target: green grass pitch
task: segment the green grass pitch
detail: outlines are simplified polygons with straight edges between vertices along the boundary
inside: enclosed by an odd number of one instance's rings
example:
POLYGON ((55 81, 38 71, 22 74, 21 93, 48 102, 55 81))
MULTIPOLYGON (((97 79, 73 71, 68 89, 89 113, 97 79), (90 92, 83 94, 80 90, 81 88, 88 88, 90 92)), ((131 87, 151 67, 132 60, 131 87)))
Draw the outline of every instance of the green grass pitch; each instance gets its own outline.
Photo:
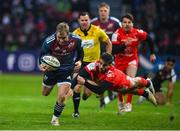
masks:
POLYGON ((73 110, 72 97, 67 100, 65 109, 60 119, 60 126, 56 127, 50 125, 50 122, 56 97, 57 92, 57 88, 55 88, 50 95, 46 97, 41 95, 41 84, 42 76, 38 75, 0 74, 0 130, 91 130, 127 130, 125 129, 132 130, 138 129, 145 130, 179 130, 180 128, 180 81, 176 83, 173 99, 173 106, 162 106, 154 107, 151 103, 145 102, 141 105, 136 105, 137 96, 133 96, 133 111, 129 113, 122 115, 117 115, 117 100, 115 100, 108 105, 103 110, 99 110, 99 104, 98 100, 94 95, 90 97, 87 101, 81 101, 80 108, 80 118, 76 119, 71 116, 73 110), (174 115, 174 120, 170 121, 170 116, 174 115))

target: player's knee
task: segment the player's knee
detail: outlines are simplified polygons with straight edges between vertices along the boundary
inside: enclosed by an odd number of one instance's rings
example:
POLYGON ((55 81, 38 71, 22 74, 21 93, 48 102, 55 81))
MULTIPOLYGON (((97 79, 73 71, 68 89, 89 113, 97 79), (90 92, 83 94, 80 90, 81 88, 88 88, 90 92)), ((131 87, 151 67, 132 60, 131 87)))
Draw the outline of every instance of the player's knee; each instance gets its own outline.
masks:
POLYGON ((165 97, 161 94, 160 95, 159 93, 155 95, 156 100, 159 106, 160 105, 165 105, 166 101, 165 97))
POLYGON ((58 101, 61 103, 63 103, 65 101, 66 95, 64 94, 60 94, 58 97, 58 101))
POLYGON ((51 93, 49 91, 43 90, 42 93, 43 96, 47 96, 51 93))
POLYGON ((74 92, 79 93, 81 92, 81 88, 80 85, 76 85, 74 89, 74 92))
POLYGON ((165 105, 166 101, 164 100, 157 99, 157 104, 160 105, 165 105))
POLYGON ((88 99, 90 95, 86 94, 83 94, 82 98, 83 100, 87 100, 88 99))
POLYGON ((43 85, 42 92, 43 97, 44 96, 48 96, 50 93, 52 89, 52 87, 48 86, 50 87, 44 86, 43 85))

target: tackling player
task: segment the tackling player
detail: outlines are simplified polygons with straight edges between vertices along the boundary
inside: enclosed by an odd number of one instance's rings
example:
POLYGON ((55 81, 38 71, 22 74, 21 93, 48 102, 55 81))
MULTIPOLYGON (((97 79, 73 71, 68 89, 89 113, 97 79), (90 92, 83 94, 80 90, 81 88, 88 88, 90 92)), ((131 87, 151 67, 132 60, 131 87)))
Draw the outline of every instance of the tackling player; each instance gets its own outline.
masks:
POLYGON ((156 100, 153 94, 154 93, 154 89, 153 87, 150 79, 146 79, 139 77, 131 78, 133 77, 128 76, 124 73, 121 71, 117 69, 112 65, 113 59, 111 55, 107 53, 103 53, 101 56, 100 60, 89 64, 82 69, 77 76, 73 79, 71 88, 74 89, 75 92, 79 90, 77 84, 84 85, 89 89, 95 93, 100 94, 101 94, 106 90, 110 90, 123 93, 132 93, 132 94, 144 96, 146 98, 155 105, 157 104, 156 101, 156 100), (146 89, 147 90, 141 89, 139 89, 145 87, 149 87, 146 89))
MULTIPOLYGON (((82 66, 83 67, 90 63, 100 59, 100 43, 102 43, 106 45, 106 52, 111 53, 112 49, 112 45, 110 40, 104 31, 98 27, 90 23, 90 17, 88 13, 87 12, 84 12, 80 13, 78 21, 80 26, 80 27, 76 29, 73 33, 74 33, 80 36, 82 40, 82 44, 84 52, 84 57, 83 61, 82 66)), ((74 117, 79 117, 79 111, 80 95, 80 91, 79 93, 75 92, 73 95, 74 111, 75 112, 71 115, 74 117)), ((86 88, 84 88, 83 100, 85 100, 91 95, 91 91, 86 88)))
POLYGON ((69 28, 68 24, 64 23, 59 23, 56 28, 56 32, 45 39, 45 40, 42 46, 39 59, 39 67, 42 72, 44 72, 44 74, 42 86, 43 86, 42 93, 44 96, 48 96, 52 90, 56 83, 58 87, 58 94, 56 103, 55 103, 53 116, 51 122, 52 125, 58 126, 59 124, 59 118, 65 106, 65 99, 69 92, 71 94, 70 90, 71 82, 71 75, 73 71, 74 67, 77 71, 81 66, 81 62, 83 58, 83 50, 81 46, 81 41, 80 37, 76 35, 69 32, 69 28), (49 66, 42 64, 41 63, 41 57, 47 54, 52 55, 56 57, 60 62, 61 66, 56 70, 55 71, 51 71, 49 66))
MULTIPOLYGON (((112 35, 121 25, 121 23, 117 18, 110 16, 110 7, 107 3, 103 2, 98 5, 98 9, 99 17, 96 17, 91 20, 91 23, 94 25, 98 26, 106 32, 106 33, 109 37, 111 40, 112 35)), ((104 95, 102 95, 104 94, 100 95, 100 108, 105 107, 104 95)), ((105 98, 109 98, 106 100, 113 100, 115 98, 115 94, 114 94, 110 91, 108 91, 108 96, 110 96, 105 98)), ((106 51, 105 44, 101 44, 101 54, 106 51)), ((107 101, 105 101, 107 102, 109 101, 107 101)))
MULTIPOLYGON (((140 29, 134 28, 133 25, 134 18, 133 17, 131 14, 127 13, 121 17, 122 28, 119 28, 112 36, 113 52, 115 59, 115 67, 120 70, 127 74, 128 76, 135 77, 138 67, 138 46, 141 40, 142 41, 146 41, 148 44, 150 48, 150 53, 151 53, 150 57, 150 61, 152 62, 155 61, 156 57, 154 53, 154 45, 150 36, 144 31, 140 29)), ((132 104, 131 106, 132 99, 132 95, 128 93, 126 103, 124 106, 124 101, 123 96, 120 92, 118 95, 119 105, 119 110, 120 112, 124 112, 124 111, 128 112, 132 111, 132 104)))

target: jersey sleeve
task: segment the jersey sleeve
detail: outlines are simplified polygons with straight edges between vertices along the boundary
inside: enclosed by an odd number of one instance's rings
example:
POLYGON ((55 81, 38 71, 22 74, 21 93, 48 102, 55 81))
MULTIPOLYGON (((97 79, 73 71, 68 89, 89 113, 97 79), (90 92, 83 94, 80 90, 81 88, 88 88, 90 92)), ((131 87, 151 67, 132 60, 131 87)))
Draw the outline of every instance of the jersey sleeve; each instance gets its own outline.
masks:
POLYGON ((141 29, 137 29, 137 33, 139 40, 143 41, 146 40, 147 36, 147 32, 146 32, 141 29))
POLYGON ((95 62, 93 63, 89 63, 86 67, 85 65, 85 70, 90 73, 92 71, 96 69, 97 64, 95 62))
POLYGON ((84 53, 82 45, 82 41, 78 35, 75 36, 78 37, 77 40, 77 60, 76 58, 77 61, 81 60, 82 62, 84 55, 84 53))
POLYGON ((112 44, 120 44, 120 40, 119 33, 118 34, 119 30, 117 29, 113 34, 111 38, 112 44))
POLYGON ((50 54, 50 42, 49 44, 47 39, 48 38, 46 38, 42 45, 41 49, 40 50, 39 58, 38 59, 40 65, 41 63, 41 57, 45 55, 46 54, 50 54))
POLYGON ((117 29, 121 27, 122 26, 120 21, 118 21, 120 20, 114 17, 110 17, 114 22, 115 20, 115 28, 117 29))

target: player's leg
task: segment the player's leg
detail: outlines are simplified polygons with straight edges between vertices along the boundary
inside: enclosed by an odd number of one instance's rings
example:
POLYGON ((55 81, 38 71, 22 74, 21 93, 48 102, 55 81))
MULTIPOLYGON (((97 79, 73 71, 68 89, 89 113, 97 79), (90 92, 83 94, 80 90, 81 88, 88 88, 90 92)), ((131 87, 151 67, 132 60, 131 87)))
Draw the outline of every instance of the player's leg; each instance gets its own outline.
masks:
MULTIPOLYGON (((74 118, 78 118, 79 116, 79 107, 81 98, 80 93, 81 85, 76 85, 74 89, 73 95, 73 99, 74 111, 72 115, 74 118)), ((87 62, 83 62, 82 65, 81 69, 82 67, 82 71, 84 67, 90 63, 87 62)), ((85 75, 83 71, 81 75, 82 76, 86 75, 84 76, 88 75, 85 73, 85 75)), ((81 74, 81 71, 80 72, 81 74)))
POLYGON ((52 90, 54 86, 56 83, 55 75, 51 72, 46 72, 43 77, 42 90, 42 95, 44 96, 48 96, 52 90))
POLYGON ((118 114, 121 114, 125 112, 124 98, 122 93, 118 93, 118 97, 117 95, 118 101, 118 110, 119 108, 118 114))
POLYGON ((55 103, 53 116, 51 122, 52 125, 58 126, 59 124, 59 118, 63 110, 64 110, 65 104, 66 95, 67 95, 70 89, 70 83, 68 82, 64 82, 62 83, 58 83, 58 95, 56 103, 55 103))
MULTIPOLYGON (((123 114, 121 113, 125 112, 125 108, 124 99, 124 94, 123 94, 119 92, 117 93, 118 107, 119 111, 118 114, 123 114)), ((129 64, 127 62, 123 65, 115 67, 125 73, 127 65, 129 64)))
POLYGON ((79 116, 79 111, 80 99, 81 99, 80 95, 81 89, 81 85, 79 85, 77 84, 74 89, 73 95, 73 99, 74 111, 72 115, 74 118, 78 118, 79 116))
POLYGON ((100 106, 98 107, 103 108, 105 107, 105 102, 104 98, 105 100, 104 94, 105 93, 99 95, 100 102, 100 106))
POLYGON ((54 85, 49 86, 51 85, 44 85, 43 83, 42 90, 42 95, 44 96, 48 96, 52 90, 54 85))
POLYGON ((156 98, 155 97, 151 91, 147 88, 146 90, 142 89, 136 89, 135 88, 132 90, 130 90, 126 91, 134 95, 142 96, 146 98, 148 100, 153 104, 156 106, 157 104, 156 98))
MULTIPOLYGON (((79 109, 80 101, 81 97, 80 99, 80 93, 82 86, 83 85, 76 85, 74 89, 73 100, 74 107, 74 111, 72 115, 74 118, 78 118, 79 116, 79 109)), ((84 88, 82 99, 84 100, 88 100, 87 99, 92 93, 89 89, 83 86, 84 88)))
POLYGON ((83 100, 87 100, 92 94, 92 91, 91 91, 87 88, 84 86, 84 90, 82 98, 83 100))
MULTIPOLYGON (((137 63, 134 59, 134 61, 130 62, 126 70, 126 74, 131 77, 135 77, 137 72, 137 63)), ((127 94, 126 103, 125 111, 127 112, 131 112, 132 110, 132 96, 134 95, 130 94, 127 94)))
POLYGON ((71 81, 70 72, 60 72, 56 75, 55 79, 56 77, 58 89, 58 94, 56 102, 54 108, 54 112, 52 117, 51 124, 57 126, 59 125, 59 119, 58 119, 60 116, 65 106, 65 101, 67 94, 69 91, 71 85, 71 81))

